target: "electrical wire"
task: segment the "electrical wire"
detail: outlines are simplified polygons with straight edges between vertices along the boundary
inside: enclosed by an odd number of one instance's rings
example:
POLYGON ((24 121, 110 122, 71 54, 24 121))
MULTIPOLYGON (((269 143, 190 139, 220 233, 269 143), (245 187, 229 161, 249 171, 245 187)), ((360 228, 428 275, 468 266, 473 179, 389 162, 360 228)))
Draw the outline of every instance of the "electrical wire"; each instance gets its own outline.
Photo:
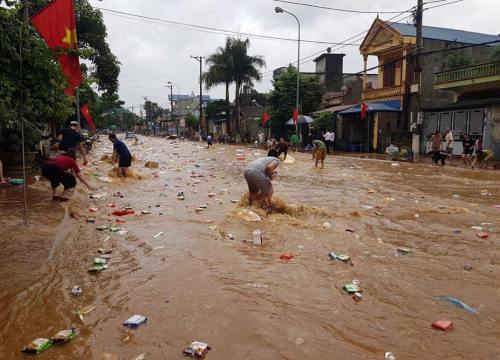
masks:
MULTIPOLYGON (((289 4, 309 7, 334 11, 350 13, 367 14, 398 14, 411 12, 411 10, 397 11, 368 11, 348 9, 330 7, 311 4, 285 0, 273 0, 276 2, 285 3, 289 4)), ((444 1, 446 0, 441 0, 444 1)))
MULTIPOLYGON (((341 43, 334 47, 331 51, 337 51, 344 47, 344 44, 349 41, 355 41, 364 39, 364 35, 370 31, 372 27, 348 38, 341 43), (363 36, 362 39, 358 37, 363 36)), ((301 63, 305 60, 308 60, 303 63, 311 62, 316 56, 321 54, 330 48, 326 48, 300 59, 301 63)), ((399 14, 384 21, 387 23, 393 20, 406 13, 404 12, 399 14)), ((270 70, 263 73, 263 77, 273 73, 274 70, 270 70)), ((408 18, 414 16, 411 14, 397 20, 398 21, 404 20, 408 18)), ((290 63, 291 65, 298 63, 295 61, 290 63)), ((288 65, 284 65, 280 67, 284 67, 288 65)))
MULTIPOLYGON (((105 13, 111 14, 125 19, 132 18, 158 22, 176 26, 188 27, 202 32, 223 35, 232 35, 241 36, 241 35, 255 38, 264 39, 296 42, 298 39, 275 36, 258 34, 256 34, 236 31, 193 24, 147 16, 131 13, 97 7, 96 8, 105 13)), ((329 41, 325 41, 301 39, 301 42, 316 44, 342 44, 340 43, 333 43, 329 41)), ((346 45, 359 46, 359 44, 348 44, 346 45)))
MULTIPOLYGON (((413 16, 414 7, 401 12, 397 15, 385 21, 387 23, 393 20, 396 20, 392 22, 398 22, 406 19, 413 16), (411 11, 411 14, 397 20, 394 19, 404 14, 411 11)), ((322 53, 328 49, 327 48, 320 51, 300 59, 300 61, 307 60, 303 63, 306 63, 312 61, 311 57, 314 57, 322 53)), ((464 1, 465 0, 456 0, 442 4, 429 7, 423 9, 424 11, 439 7, 448 5, 464 1)), ((361 35, 365 34, 369 32, 371 28, 345 40, 346 41, 357 41, 361 39, 354 39, 361 35)), ((274 70, 270 70, 263 73, 263 77, 267 77, 272 74, 274 70)), ((434 0, 432 1, 428 1, 427 4, 431 3, 444 2, 450 0, 434 0)), ((330 49, 337 51, 345 46, 341 46, 334 49, 330 49)), ((298 62, 296 61, 289 63, 291 64, 295 64, 298 62)), ((288 65, 284 65, 280 67, 284 67, 288 65)))

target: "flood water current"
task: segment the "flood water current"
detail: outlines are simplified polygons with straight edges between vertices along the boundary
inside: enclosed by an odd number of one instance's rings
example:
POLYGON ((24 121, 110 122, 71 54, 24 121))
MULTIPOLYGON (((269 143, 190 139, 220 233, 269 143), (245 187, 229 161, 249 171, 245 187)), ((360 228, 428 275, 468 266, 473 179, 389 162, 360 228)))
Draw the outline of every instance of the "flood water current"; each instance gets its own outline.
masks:
POLYGON ((276 202, 274 211, 246 207, 245 193, 247 189, 242 173, 248 162, 265 155, 265 151, 239 146, 217 144, 207 151, 204 143, 180 142, 142 136, 138 144, 127 143, 136 158, 132 167, 136 177, 123 181, 108 175, 113 164, 101 159, 111 152, 111 145, 105 138, 94 147, 91 164, 82 171, 99 190, 102 197, 95 200, 81 183, 69 203, 52 203, 48 181, 29 181, 28 224, 22 222, 22 188, 0 188, 0 309, 0 359, 23 359, 20 350, 37 337, 49 338, 60 330, 75 327, 79 335, 64 345, 54 345, 36 357, 40 359, 134 359, 142 353, 145 359, 183 359, 182 350, 193 341, 204 341, 212 347, 206 359, 384 359, 387 351, 399 360, 444 359, 500 359, 500 172, 494 172, 366 159, 332 155, 327 158, 324 169, 315 169, 310 154, 296 153, 294 163, 281 163, 274 184, 276 202), (100 248, 111 249, 108 269, 96 274, 87 272, 100 248), (147 322, 132 330, 121 323, 134 314, 148 316, 147 322), (358 280, 363 299, 357 302, 342 287, 358 280), (456 298, 478 311, 474 314, 436 297, 445 295, 456 298), (453 329, 443 332, 430 327, 435 320, 452 320, 453 329), (119 217, 110 213, 130 206, 136 214, 119 217), (352 261, 329 260, 329 252, 348 255, 352 261), (252 244, 252 232, 262 230, 263 245, 252 244), (122 228, 122 232, 95 229, 102 225, 122 228), (69 291, 78 284, 84 292, 76 297, 69 291), (159 162, 159 169, 145 167, 146 161, 159 162), (280 260, 280 255, 287 252, 294 256, 291 260, 280 260), (177 199, 178 192, 184 192, 184 200, 177 199), (78 309, 84 314, 81 319, 75 314, 78 309), (261 221, 249 221, 258 214, 261 221), (407 247, 409 254, 397 250, 407 247))

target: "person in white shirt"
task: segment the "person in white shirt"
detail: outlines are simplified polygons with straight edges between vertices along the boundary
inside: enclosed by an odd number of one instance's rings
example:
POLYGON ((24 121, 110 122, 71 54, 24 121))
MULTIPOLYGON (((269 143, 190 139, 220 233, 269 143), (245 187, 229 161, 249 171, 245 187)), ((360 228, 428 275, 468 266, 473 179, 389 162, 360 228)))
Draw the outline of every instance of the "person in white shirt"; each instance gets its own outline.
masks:
POLYGON ((322 134, 323 138, 324 138, 327 152, 328 155, 331 143, 331 134, 329 130, 327 130, 325 134, 322 134))
POLYGON ((454 139, 452 131, 448 128, 446 130, 445 142, 446 144, 446 152, 451 155, 452 155, 453 151, 454 141, 454 139))
POLYGON ((335 133, 333 130, 331 133, 330 140, 330 144, 333 151, 335 148, 335 133))

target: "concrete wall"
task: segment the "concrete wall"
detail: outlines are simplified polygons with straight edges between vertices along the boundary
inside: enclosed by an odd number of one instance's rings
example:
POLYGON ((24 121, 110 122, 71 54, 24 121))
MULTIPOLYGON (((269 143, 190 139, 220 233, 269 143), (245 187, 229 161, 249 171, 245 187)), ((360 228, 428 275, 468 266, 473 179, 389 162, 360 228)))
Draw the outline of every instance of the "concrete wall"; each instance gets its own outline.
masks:
MULTIPOLYGON (((434 73, 440 72, 446 70, 445 66, 448 59, 451 54, 462 55, 470 58, 473 64, 485 63, 491 61, 491 55, 495 47, 487 46, 479 46, 465 49, 439 53, 423 56, 421 64, 422 70, 422 102, 421 104, 423 108, 431 108, 446 105, 454 102, 454 93, 451 91, 435 90, 433 86, 434 84, 434 73)), ((469 45, 465 44, 436 40, 424 39, 424 52, 446 49, 469 45)))

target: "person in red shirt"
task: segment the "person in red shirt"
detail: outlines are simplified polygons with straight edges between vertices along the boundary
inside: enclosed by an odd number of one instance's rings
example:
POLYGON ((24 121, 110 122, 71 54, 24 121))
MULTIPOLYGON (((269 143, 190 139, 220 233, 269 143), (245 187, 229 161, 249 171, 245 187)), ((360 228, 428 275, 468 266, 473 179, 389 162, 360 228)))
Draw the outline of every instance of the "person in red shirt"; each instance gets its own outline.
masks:
POLYGON ((92 186, 88 184, 82 176, 76 161, 75 149, 70 148, 63 154, 48 160, 42 167, 42 175, 50 181, 52 189, 52 199, 55 201, 68 201, 68 191, 76 186, 76 181, 75 176, 91 190, 95 190, 92 186), (64 190, 61 196, 56 196, 56 191, 60 184, 63 184, 64 190), (67 171, 71 169, 71 173, 67 171))

